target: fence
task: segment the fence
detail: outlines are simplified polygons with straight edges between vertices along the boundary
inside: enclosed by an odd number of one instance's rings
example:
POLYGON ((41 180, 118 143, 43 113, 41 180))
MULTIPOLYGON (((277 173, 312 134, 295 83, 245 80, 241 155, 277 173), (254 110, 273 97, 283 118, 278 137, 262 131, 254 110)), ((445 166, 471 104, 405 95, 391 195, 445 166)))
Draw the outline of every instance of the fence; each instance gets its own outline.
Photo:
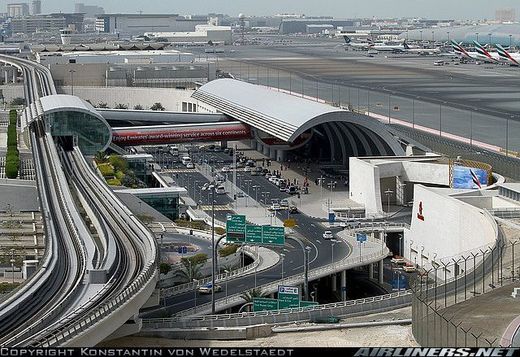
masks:
MULTIPOLYGON (((488 317, 482 307, 490 303, 483 294, 488 293, 509 295, 512 291, 508 289, 496 290, 520 280, 520 260, 516 251, 517 241, 511 241, 499 240, 493 248, 483 249, 454 258, 449 261, 445 261, 433 264, 433 268, 427 271, 422 271, 412 287, 412 308, 413 334, 417 342, 424 346, 456 346, 463 347, 497 346, 501 340, 501 328, 495 324, 492 312, 488 317), (477 302, 480 313, 476 314, 469 312, 465 314, 460 304, 480 295, 480 301, 472 301, 472 305, 477 302), (449 308, 457 304, 456 308, 449 308), (449 275, 454 276, 448 280, 449 275)), ((494 315, 498 308, 494 305, 494 315)))
POLYGON ((359 86, 355 87, 342 85, 337 81, 318 81, 313 77, 293 73, 279 69, 245 63, 226 60, 218 62, 219 69, 223 72, 232 74, 234 78, 256 84, 272 87, 285 92, 322 102, 326 102, 334 106, 342 107, 371 116, 389 124, 397 124, 415 131, 432 135, 441 139, 447 138, 461 144, 465 144, 471 147, 485 149, 504 157, 520 158, 520 141, 515 139, 520 136, 520 118, 514 115, 502 114, 492 115, 484 112, 474 107, 460 105, 456 108, 441 101, 433 104, 429 98, 416 96, 407 98, 398 95, 394 92, 387 90, 372 90, 359 86))

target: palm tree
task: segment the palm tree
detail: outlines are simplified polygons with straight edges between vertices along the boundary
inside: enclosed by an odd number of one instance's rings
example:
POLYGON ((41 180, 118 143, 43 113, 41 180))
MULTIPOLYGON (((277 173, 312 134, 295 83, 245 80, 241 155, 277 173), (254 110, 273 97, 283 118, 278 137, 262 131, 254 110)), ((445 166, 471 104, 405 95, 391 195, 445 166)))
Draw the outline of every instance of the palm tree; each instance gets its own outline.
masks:
POLYGON ((142 110, 144 109, 142 105, 138 104, 134 106, 133 109, 136 110, 142 110))
POLYGON ((151 110, 158 111, 164 111, 165 109, 161 103, 159 102, 157 102, 153 104, 150 108, 151 110))
POLYGON ((258 288, 254 288, 244 292, 241 296, 246 302, 246 303, 253 302, 253 299, 256 298, 263 298, 267 296, 268 295, 261 290, 263 289, 258 288))
POLYGON ((108 157, 105 152, 101 151, 98 151, 95 155, 95 161, 98 163, 103 163, 107 162, 108 158, 108 157))
POLYGON ((202 278, 202 276, 201 271, 200 271, 203 264, 192 264, 192 262, 188 259, 182 261, 182 268, 181 266, 180 274, 184 282, 189 283, 187 282, 191 282, 194 280, 198 280, 202 278))
POLYGON ((128 105, 122 103, 118 103, 114 108, 115 109, 128 109, 128 105))

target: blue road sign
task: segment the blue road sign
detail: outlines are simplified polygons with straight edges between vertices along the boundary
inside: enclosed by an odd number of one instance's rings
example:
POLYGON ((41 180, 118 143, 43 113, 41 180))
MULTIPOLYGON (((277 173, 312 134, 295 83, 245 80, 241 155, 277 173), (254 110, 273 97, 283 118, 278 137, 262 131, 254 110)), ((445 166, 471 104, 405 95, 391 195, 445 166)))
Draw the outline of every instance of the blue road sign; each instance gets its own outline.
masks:
POLYGON ((366 241, 367 241, 367 235, 363 233, 356 233, 356 240, 361 243, 362 243, 366 241))
POLYGON ((335 214, 334 212, 330 212, 328 215, 328 219, 329 223, 334 223, 335 221, 335 214))
POLYGON ((177 250, 179 254, 186 254, 188 250, 187 247, 188 246, 179 246, 177 250))

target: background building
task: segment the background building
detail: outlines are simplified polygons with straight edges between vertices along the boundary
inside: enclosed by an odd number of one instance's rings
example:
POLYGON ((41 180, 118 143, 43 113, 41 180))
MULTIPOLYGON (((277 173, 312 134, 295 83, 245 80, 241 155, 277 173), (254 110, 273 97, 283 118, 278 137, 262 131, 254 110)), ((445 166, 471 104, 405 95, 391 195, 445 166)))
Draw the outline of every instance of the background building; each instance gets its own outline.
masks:
POLYGON ((32 3, 32 15, 36 15, 41 14, 41 0, 33 0, 32 3))
POLYGON ((104 8, 99 6, 93 5, 86 5, 83 3, 76 3, 75 6, 75 13, 83 13, 86 19, 87 18, 95 18, 99 15, 101 15, 105 13, 104 8))
POLYGON ((516 17, 516 13, 515 9, 511 8, 512 9, 497 9, 495 15, 495 20, 498 22, 503 23, 510 22, 514 22, 516 17))
POLYGON ((208 44, 208 42, 215 44, 232 44, 232 32, 231 27, 225 26, 197 25, 195 31, 189 32, 146 32, 145 35, 151 38, 160 38, 173 44, 208 44))
POLYGON ((107 33, 117 33, 126 36, 138 35, 147 32, 190 32, 195 31, 197 25, 207 24, 208 20, 207 17, 194 16, 193 18, 188 18, 174 14, 105 14, 96 17, 96 31, 107 33))
POLYGON ((311 25, 314 26, 325 26, 336 29, 340 27, 356 26, 356 22, 353 20, 345 20, 329 18, 290 18, 288 19, 282 19, 279 29, 279 34, 303 33, 307 33, 307 26, 311 25))
POLYGON ((29 5, 26 3, 12 3, 7 5, 7 13, 8 17, 17 18, 23 17, 29 15, 29 5))

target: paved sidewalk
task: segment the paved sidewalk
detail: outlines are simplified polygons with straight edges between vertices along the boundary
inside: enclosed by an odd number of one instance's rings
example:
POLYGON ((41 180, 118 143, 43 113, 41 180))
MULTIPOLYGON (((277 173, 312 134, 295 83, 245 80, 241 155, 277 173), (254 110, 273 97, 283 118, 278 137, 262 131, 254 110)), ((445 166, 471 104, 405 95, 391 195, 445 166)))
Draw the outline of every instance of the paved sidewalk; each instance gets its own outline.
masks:
MULTIPOLYGON (((273 161, 271 165, 268 169, 280 171, 282 177, 287 179, 291 182, 296 182, 301 188, 307 176, 309 184, 309 193, 300 195, 300 200, 295 195, 289 200, 295 205, 304 213, 312 217, 320 219, 328 219, 328 209, 358 209, 363 208, 363 206, 349 199, 348 187, 342 182, 328 178, 324 179, 323 187, 316 185, 315 180, 321 176, 318 166, 314 164, 308 165, 296 163, 279 163, 273 161), (336 187, 331 191, 327 186, 327 182, 336 181, 336 187), (308 167, 308 174, 306 175, 302 172, 308 167)), ((237 149, 244 152, 244 154, 254 160, 268 159, 268 157, 257 151, 252 149, 242 142, 237 142, 237 149)), ((234 143, 227 144, 232 147, 234 143)))

